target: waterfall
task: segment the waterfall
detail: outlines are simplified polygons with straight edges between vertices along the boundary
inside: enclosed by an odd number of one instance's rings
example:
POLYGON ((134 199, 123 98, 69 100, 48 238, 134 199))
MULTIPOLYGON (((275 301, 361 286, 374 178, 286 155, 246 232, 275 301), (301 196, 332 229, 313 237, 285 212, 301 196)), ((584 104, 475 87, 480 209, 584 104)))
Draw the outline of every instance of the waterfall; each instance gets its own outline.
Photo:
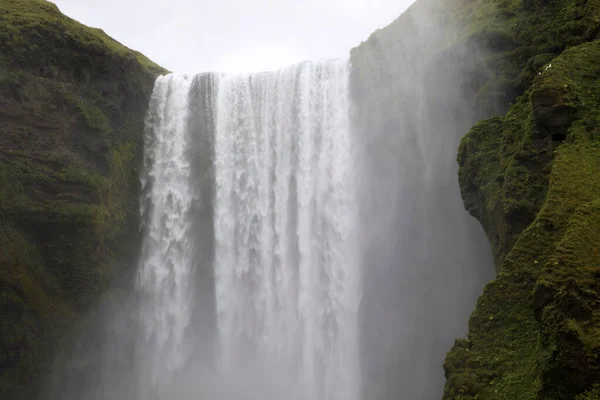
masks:
POLYGON ((190 389, 190 393, 210 393, 220 399, 252 398, 314 400, 359 399, 359 374, 357 312, 360 299, 360 286, 353 143, 349 120, 349 64, 344 61, 325 61, 300 64, 277 71, 245 75, 170 75, 157 79, 148 114, 142 208, 145 235, 137 283, 139 292, 143 367, 138 381, 145 398, 164 398, 183 375, 200 387, 190 389), (213 371, 209 380, 189 371, 213 371))
POLYGON ((138 286, 144 295, 146 312, 141 314, 147 341, 153 341, 151 355, 152 381, 157 381, 169 370, 176 370, 183 365, 186 351, 184 344, 186 327, 189 323, 191 314, 190 291, 194 290, 189 280, 193 267, 194 238, 191 234, 191 204, 195 198, 191 162, 185 153, 192 140, 188 127, 190 78, 183 76, 170 76, 157 79, 151 102, 148 124, 150 129, 146 139, 146 175, 143 179, 143 186, 151 185, 151 189, 142 205, 144 213, 149 206, 149 224, 142 251, 138 286))
POLYGON ((67 361, 51 377, 49 393, 52 400, 195 400, 288 399, 293 400, 438 399, 443 385, 443 357, 455 338, 463 335, 469 313, 483 284, 493 276, 491 255, 480 226, 464 211, 456 183, 455 145, 474 120, 468 105, 461 101, 447 105, 447 98, 460 99, 460 70, 431 71, 436 65, 423 58, 401 58, 365 65, 343 61, 306 62, 277 71, 240 75, 205 73, 194 75, 172 74, 158 78, 150 101, 146 124, 141 202, 142 246, 134 280, 135 290, 124 290, 100 307, 63 357, 67 361))

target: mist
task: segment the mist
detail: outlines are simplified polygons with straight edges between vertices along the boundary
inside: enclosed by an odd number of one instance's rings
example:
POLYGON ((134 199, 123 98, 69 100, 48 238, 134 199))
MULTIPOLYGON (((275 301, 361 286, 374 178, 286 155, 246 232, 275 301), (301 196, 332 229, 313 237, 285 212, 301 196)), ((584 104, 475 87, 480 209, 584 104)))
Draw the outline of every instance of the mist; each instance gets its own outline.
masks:
POLYGON ((456 153, 461 136, 481 117, 470 89, 483 72, 481 50, 467 43, 447 47, 460 41, 438 2, 421 0, 385 29, 381 29, 351 51, 348 59, 305 62, 274 71, 234 75, 218 73, 174 74, 158 78, 149 107, 146 125, 142 182, 139 262, 115 281, 109 295, 94 308, 67 341, 48 376, 44 398, 71 400, 260 399, 335 400, 440 399, 444 385, 443 359, 456 338, 466 335, 468 318, 485 283, 495 276, 489 244, 479 224, 464 210, 457 182, 456 153))
POLYGON ((456 338, 466 336, 468 318, 485 283, 494 277, 494 270, 490 247, 479 223, 464 211, 457 182, 456 152, 460 138, 482 115, 477 115, 470 83, 480 76, 472 71, 486 71, 480 66, 481 54, 478 48, 462 45, 446 48, 449 43, 461 42, 436 1, 421 1, 414 5, 388 28, 378 31, 352 52, 353 75, 354 127, 360 139, 360 227, 364 295, 360 316, 364 399, 441 399, 444 380, 442 365, 446 353, 456 338))

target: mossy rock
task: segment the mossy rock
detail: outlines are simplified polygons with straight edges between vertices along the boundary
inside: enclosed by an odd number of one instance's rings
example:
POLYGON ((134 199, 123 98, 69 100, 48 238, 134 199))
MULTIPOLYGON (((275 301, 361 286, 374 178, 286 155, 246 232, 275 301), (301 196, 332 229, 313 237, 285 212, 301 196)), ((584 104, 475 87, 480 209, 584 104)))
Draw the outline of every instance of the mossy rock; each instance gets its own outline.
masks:
POLYGON ((468 341, 458 342, 447 356, 445 367, 447 378, 444 399, 578 399, 597 398, 597 384, 600 377, 600 306, 598 278, 600 274, 600 126, 600 40, 568 49, 544 68, 527 91, 505 116, 480 122, 463 138, 459 152, 459 179, 466 208, 481 221, 494 248, 499 272, 497 279, 487 286, 470 320, 468 341))

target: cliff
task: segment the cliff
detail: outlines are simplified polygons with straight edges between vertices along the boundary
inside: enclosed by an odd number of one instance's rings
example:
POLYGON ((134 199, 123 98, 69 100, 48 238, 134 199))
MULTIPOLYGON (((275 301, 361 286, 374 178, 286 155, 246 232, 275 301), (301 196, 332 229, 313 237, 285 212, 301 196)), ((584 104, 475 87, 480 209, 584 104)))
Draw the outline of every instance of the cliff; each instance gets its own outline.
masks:
POLYGON ((42 0, 0 0, 0 397, 13 399, 32 398, 39 389, 40 376, 47 367, 57 343, 71 329, 78 318, 105 290, 109 281, 123 272, 137 251, 139 208, 139 173, 142 157, 144 118, 155 77, 165 71, 140 54, 125 47, 99 30, 86 27, 61 14, 56 6, 42 0))
POLYGON ((459 341, 448 355, 445 366, 448 376, 445 398, 520 399, 594 399, 599 395, 595 386, 600 380, 599 350, 598 279, 600 264, 600 130, 598 125, 600 114, 600 40, 567 49, 544 67, 533 83, 506 115, 480 122, 463 138, 459 151, 460 183, 466 206, 482 223, 496 251, 499 269, 498 278, 486 287, 471 318, 468 339, 459 341))
POLYGON ((523 72, 528 77, 522 81, 523 93, 505 116, 478 122, 462 140, 458 155, 460 185, 466 208, 480 220, 494 249, 499 274, 496 280, 487 286, 470 320, 468 340, 458 341, 446 360, 445 367, 448 378, 444 399, 595 399, 599 396, 600 364, 598 276, 600 265, 600 208, 600 64, 600 43, 599 39, 600 3, 596 1, 576 3, 558 1, 548 4, 524 4, 515 10, 531 20, 527 28, 512 28, 515 36, 524 35, 523 30, 547 36, 525 65, 523 72))
MULTIPOLYGON (((432 168, 444 177, 443 164, 453 175, 456 170, 443 159, 443 152, 456 149, 458 138, 464 134, 458 152, 460 190, 465 208, 481 222, 491 246, 498 277, 486 286, 470 318, 467 338, 458 340, 445 359, 445 399, 596 399, 600 392, 598 273, 600 267, 599 192, 600 172, 600 102, 600 1, 450 0, 442 2, 419 0, 391 25, 375 33, 352 52, 354 94, 359 131, 376 141, 383 137, 404 137, 410 129, 428 137, 421 153, 435 163, 417 168, 419 156, 388 163, 421 173, 421 169, 432 168), (415 89, 420 85, 424 89, 422 95, 415 89)), ((367 380, 393 389, 386 395, 366 389, 369 398, 393 398, 392 393, 404 393, 418 383, 418 366, 394 352, 386 366, 365 365, 367 380)), ((448 279, 445 292, 449 302, 456 295, 448 269, 453 268, 452 247, 438 256, 438 271, 448 279)), ((442 227, 447 223, 436 208, 454 200, 450 195, 436 203, 428 197, 442 193, 435 189, 419 200, 429 208, 442 227)), ((423 302, 436 300, 437 281, 431 279, 423 302)), ((430 335, 436 324, 421 324, 421 334, 430 335)), ((423 388, 424 398, 436 398, 436 389, 423 388)), ((468 282, 477 271, 472 269, 458 278, 468 282)), ((414 146, 421 139, 415 138, 398 146, 414 146)), ((396 294, 396 309, 402 309, 401 294, 396 294)), ((379 167, 383 181, 388 179, 385 168, 379 167)), ((446 230, 454 242, 457 230, 446 230)), ((390 258, 401 261, 401 253, 390 258)), ((411 232, 418 236, 418 227, 411 232)))

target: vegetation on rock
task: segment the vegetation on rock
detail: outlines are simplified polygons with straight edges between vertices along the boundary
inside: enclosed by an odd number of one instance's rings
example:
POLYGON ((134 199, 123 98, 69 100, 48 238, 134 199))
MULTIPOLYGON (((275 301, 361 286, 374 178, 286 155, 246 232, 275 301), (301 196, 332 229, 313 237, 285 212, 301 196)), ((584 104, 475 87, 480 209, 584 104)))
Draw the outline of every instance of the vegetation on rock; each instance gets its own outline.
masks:
POLYGON ((574 1, 558 0, 450 0, 445 6, 449 26, 460 32, 460 41, 475 43, 488 50, 483 63, 493 74, 493 78, 486 82, 478 91, 478 102, 484 113, 495 113, 504 114, 515 98, 525 92, 531 85, 541 68, 568 48, 600 38, 600 0, 578 0, 574 1))
POLYGON ((144 115, 156 75, 167 72, 139 53, 128 49, 99 30, 84 26, 61 14, 54 4, 41 0, 0 0, 0 389, 0 397, 13 399, 32 398, 39 389, 39 379, 57 343, 73 325, 79 315, 95 301, 111 279, 131 260, 137 249, 139 170, 142 153, 144 115))
POLYGON ((499 272, 497 279, 486 287, 471 318, 468 339, 458 341, 446 359, 445 368, 448 377, 444 399, 598 399, 597 383, 600 378, 600 304, 598 280, 600 273, 600 70, 600 40, 571 47, 539 69, 531 85, 504 117, 497 117, 478 123, 463 139, 458 154, 460 186, 467 209, 481 221, 494 248, 499 272))

